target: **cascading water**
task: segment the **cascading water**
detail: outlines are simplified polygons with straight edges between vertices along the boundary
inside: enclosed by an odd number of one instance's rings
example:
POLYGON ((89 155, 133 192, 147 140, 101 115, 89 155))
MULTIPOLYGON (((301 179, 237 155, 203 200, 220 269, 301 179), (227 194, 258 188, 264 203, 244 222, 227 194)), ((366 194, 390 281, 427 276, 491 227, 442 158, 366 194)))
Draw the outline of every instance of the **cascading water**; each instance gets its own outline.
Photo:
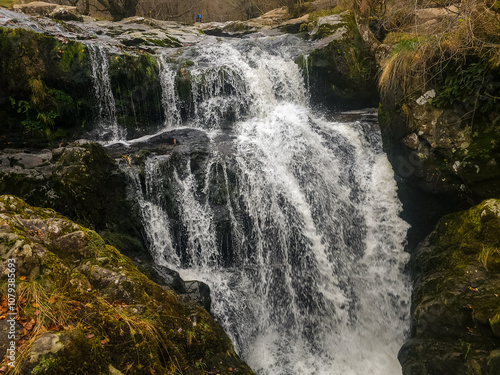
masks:
POLYGON ((159 76, 162 89, 162 104, 164 109, 165 119, 165 126, 168 127, 178 126, 181 124, 180 103, 175 86, 175 81, 176 71, 170 68, 165 55, 160 55, 159 59, 160 71, 159 76))
MULTIPOLYGON (((382 150, 379 130, 371 121, 332 122, 321 118, 307 105, 307 95, 299 68, 286 54, 270 53, 259 42, 214 42, 185 51, 193 65, 181 73, 181 79, 189 79, 191 103, 184 126, 198 128, 207 139, 203 151, 184 158, 173 155, 152 156, 146 160, 143 173, 129 167, 152 254, 158 263, 178 270, 184 278, 202 280, 211 286, 213 313, 232 338, 240 354, 258 374, 289 375, 300 374, 389 375, 402 373, 396 355, 407 329, 409 308, 409 286, 403 270, 407 257, 403 250, 407 226, 398 216, 401 209, 391 168, 382 150)), ((162 86, 164 90, 163 102, 170 127, 180 125, 179 103, 171 70, 165 58, 162 62, 162 86)))
MULTIPOLYGON (((373 122, 361 120, 337 122, 325 119, 308 106, 308 94, 293 55, 300 49, 308 70, 308 47, 302 48, 305 42, 291 35, 220 40, 199 34, 198 30, 184 31, 183 43, 197 45, 178 49, 170 56, 159 54, 160 79, 166 128, 196 128, 198 138, 191 143, 173 143, 171 151, 147 157, 143 168, 127 164, 152 255, 157 263, 178 270, 184 278, 202 280, 211 286, 212 312, 232 338, 240 354, 259 375, 366 375, 394 375, 402 373, 396 355, 408 325, 410 290, 403 269, 408 256, 402 251, 408 226, 398 216, 401 209, 391 168, 382 150, 379 130, 373 122)), ((98 133, 103 141, 125 140, 125 134, 117 124, 115 102, 111 88, 108 48, 117 48, 108 29, 86 23, 81 29, 90 31, 93 41, 86 43, 90 55, 98 115, 98 133)), ((74 39, 77 35, 51 20, 34 21, 28 16, 0 9, 0 23, 7 27, 20 27, 74 39)), ((121 37, 138 26, 122 25, 127 28, 121 37)))
POLYGON ((306 86, 308 91, 310 90, 310 86, 309 67, 309 54, 305 54, 304 56, 303 54, 303 64, 305 72, 306 86))
POLYGON ((123 128, 119 127, 116 121, 116 116, 115 101, 111 87, 111 83, 109 75, 109 56, 103 45, 99 44, 87 44, 92 68, 92 75, 94 87, 94 93, 98 111, 97 125, 97 129, 100 139, 106 139, 110 141, 117 141, 125 139, 125 133, 123 128))

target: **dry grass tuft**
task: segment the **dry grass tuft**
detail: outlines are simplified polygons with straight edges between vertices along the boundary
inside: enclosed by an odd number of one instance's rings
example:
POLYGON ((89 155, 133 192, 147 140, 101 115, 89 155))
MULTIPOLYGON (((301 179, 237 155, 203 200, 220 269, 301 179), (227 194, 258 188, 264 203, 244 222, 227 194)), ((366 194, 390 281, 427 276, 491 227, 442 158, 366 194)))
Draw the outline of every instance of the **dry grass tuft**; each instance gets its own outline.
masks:
MULTIPOLYGON (((424 90, 427 82, 436 77, 450 65, 466 68, 468 57, 474 56, 482 60, 487 61, 490 68, 500 67, 500 15, 488 7, 486 1, 464 0, 458 4, 459 6, 448 11, 446 18, 440 20, 443 31, 430 35, 418 32, 418 26, 413 27, 413 33, 390 33, 385 40, 386 43, 396 42, 392 54, 382 63, 383 67, 379 80, 379 85, 381 92, 387 92, 401 86, 406 96, 410 87, 415 90, 424 90)), ((404 0, 391 0, 403 4, 404 0)), ((408 6, 410 1, 406 1, 408 6)))

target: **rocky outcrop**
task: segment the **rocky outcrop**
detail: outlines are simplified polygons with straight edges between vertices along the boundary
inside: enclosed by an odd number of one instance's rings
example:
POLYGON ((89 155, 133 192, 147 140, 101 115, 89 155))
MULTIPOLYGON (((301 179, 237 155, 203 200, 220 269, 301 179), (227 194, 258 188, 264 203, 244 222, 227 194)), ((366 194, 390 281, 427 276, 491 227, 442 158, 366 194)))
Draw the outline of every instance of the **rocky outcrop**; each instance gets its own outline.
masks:
MULTIPOLYGON (((380 77, 380 88, 379 121, 385 150, 396 174, 399 184, 399 195, 404 207, 405 219, 413 225, 410 231, 411 249, 430 232, 440 217, 446 214, 465 209, 487 198, 500 198, 500 118, 497 81, 500 77, 500 70, 492 61, 488 62, 489 51, 484 49, 481 56, 463 48, 456 56, 454 51, 445 51, 447 44, 439 44, 428 29, 421 28, 419 39, 412 33, 390 33, 375 52, 381 66, 380 77)), ((419 21, 434 21, 435 30, 446 25, 453 12, 452 8, 423 9, 418 12, 419 21)))
POLYGON ((34 1, 26 4, 15 4, 12 9, 26 14, 44 16, 52 18, 59 20, 68 21, 83 21, 82 16, 78 12, 76 6, 61 5, 50 3, 38 1, 34 1))
POLYGON ((423 241, 412 255, 411 268, 414 280, 412 299, 411 337, 402 348, 399 355, 404 375, 439 374, 469 375, 476 374, 496 374, 500 372, 500 364, 498 350, 500 339, 499 323, 500 317, 500 200, 490 199, 468 210, 443 217, 439 222, 435 230, 423 241))
POLYGON ((44 139, 44 145, 47 138, 60 139, 66 136, 68 129, 83 128, 85 124, 93 122, 93 101, 91 69, 88 54, 85 53, 85 46, 79 42, 66 40, 62 41, 55 38, 21 29, 12 29, 0 28, 0 52, 2 56, 0 68, 0 119, 4 125, 0 132, 0 146, 5 147, 14 147, 20 144, 38 144, 31 136, 37 135, 44 139))
POLYGON ((0 153, 0 194, 16 194, 32 204, 41 206, 50 207, 77 221, 98 231, 109 231, 139 235, 139 226, 128 214, 131 210, 126 198, 126 178, 120 170, 114 160, 107 155, 105 150, 100 144, 80 142, 71 146, 55 148, 51 150, 26 149, 22 150, 7 149, 0 153))
POLYGON ((349 10, 339 14, 334 14, 325 16, 303 23, 300 28, 309 32, 309 37, 315 41, 313 45, 314 50, 297 61, 305 72, 313 101, 335 109, 374 107, 378 102, 378 91, 376 85, 376 66, 374 57, 368 45, 361 36, 353 14, 349 10))
MULTIPOLYGON (((166 131, 146 140, 134 142, 130 145, 117 144, 107 147, 107 151, 110 156, 119 160, 131 177, 131 185, 136 186, 137 194, 141 195, 155 191, 159 200, 168 217, 169 232, 175 252, 180 255, 183 264, 189 264, 190 260, 186 258, 186 249, 190 246, 186 228, 182 218, 182 208, 180 200, 176 198, 183 189, 181 181, 189 175, 193 176, 193 183, 199 193, 196 198, 200 203, 209 205, 214 213, 214 234, 217 239, 216 244, 218 253, 223 254, 223 261, 230 264, 232 260, 232 226, 230 222, 228 207, 228 198, 236 202, 237 196, 235 163, 229 163, 223 167, 221 162, 213 163, 210 167, 210 171, 207 175, 207 162, 211 153, 216 152, 220 154, 229 155, 233 152, 232 136, 228 134, 220 134, 212 144, 204 131, 189 128, 166 131), (156 171, 154 177, 146 173, 147 164, 156 171), (228 180, 223 176, 227 172, 228 180)), ((201 292, 200 301, 206 306, 210 305, 201 292)), ((200 293, 202 289, 197 288, 200 293)))
MULTIPOLYGON (((43 20, 46 30, 41 33, 27 30, 33 23, 18 13, 10 12, 0 19, 0 38, 0 120, 5 124, 0 131, 0 147, 53 147, 63 140, 77 139, 92 132, 99 124, 97 79, 92 67, 93 58, 109 59, 109 72, 110 86, 115 103, 116 124, 127 129, 129 136, 142 135, 145 128, 154 128, 164 124, 165 114, 162 105, 162 93, 159 61, 153 54, 165 47, 176 47, 197 42, 203 36, 195 28, 170 22, 155 21, 138 17, 124 20, 120 24, 105 21, 82 25, 43 20), (97 39, 101 37, 106 40, 102 43, 103 52, 89 53, 89 44, 80 41, 97 39), (25 29, 15 28, 19 21, 14 16, 21 17, 25 29), (113 43, 109 43, 109 36, 114 37, 113 43)), ((42 26, 36 24, 38 32, 42 26)))
POLYGON ((458 104, 451 107, 436 107, 436 96, 444 87, 437 87, 412 96, 403 102, 393 95, 385 96, 380 107, 379 116, 381 129, 384 136, 384 145, 396 172, 403 178, 414 184, 424 191, 434 194, 448 193, 454 195, 470 196, 476 199, 482 199, 490 197, 500 197, 500 136, 498 125, 500 114, 494 109, 474 118, 465 106, 458 104))
MULTIPOLYGON (((105 240, 107 244, 117 247, 134 261, 137 266, 150 269, 152 260, 145 247, 142 235, 143 231, 137 208, 127 197, 127 188, 128 180, 114 159, 108 156, 104 148, 97 144, 81 141, 70 146, 56 148, 51 150, 23 149, 19 150, 7 149, 0 152, 0 194, 15 194, 33 205, 49 207, 58 211, 80 224, 96 230, 105 240)), ((159 276, 155 281, 160 282, 159 276)), ((116 157, 121 159, 121 154, 116 157)), ((181 287, 178 291, 183 292, 181 287)))
MULTIPOLYGON (((13 259, 17 286, 15 323, 17 352, 16 363, 20 374, 70 374, 74 373, 103 374, 160 374, 180 372, 192 374, 227 373, 254 374, 237 356, 228 337, 207 312, 188 298, 179 299, 171 290, 154 283, 135 268, 130 260, 113 247, 107 245, 95 232, 82 227, 49 209, 35 208, 12 196, 0 196, 0 253, 4 262, 0 264, 0 272, 5 284, 9 271, 7 259, 13 259)), ((7 296, 2 287, 0 323, 6 322, 7 296)))

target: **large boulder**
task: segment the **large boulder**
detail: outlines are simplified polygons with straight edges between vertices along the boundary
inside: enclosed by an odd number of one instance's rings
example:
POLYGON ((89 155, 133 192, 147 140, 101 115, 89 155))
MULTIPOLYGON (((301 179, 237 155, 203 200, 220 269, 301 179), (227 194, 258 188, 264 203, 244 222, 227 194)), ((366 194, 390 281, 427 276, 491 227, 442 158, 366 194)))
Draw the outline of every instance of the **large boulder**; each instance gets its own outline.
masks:
MULTIPOLYGON (((18 294, 16 324, 22 326, 23 330, 16 329, 17 354, 16 359, 20 374, 120 374, 161 374, 179 372, 194 374, 219 373, 254 374, 235 353, 230 339, 206 311, 189 298, 178 298, 170 290, 153 282, 136 269, 132 262, 115 248, 107 245, 95 232, 78 225, 52 210, 32 207, 15 196, 0 196, 0 255, 5 261, 0 264, 0 273, 4 280, 14 271, 18 294)), ((8 296, 3 289, 0 295, 0 322, 5 321, 8 308, 8 296)))
POLYGON ((411 268, 414 280, 412 297, 411 336, 399 353, 404 375, 437 374, 471 375, 476 374, 496 374, 500 372, 500 363, 497 350, 500 344, 500 206, 500 200, 490 199, 466 211, 445 216, 439 222, 435 230, 420 245, 412 255, 411 268))

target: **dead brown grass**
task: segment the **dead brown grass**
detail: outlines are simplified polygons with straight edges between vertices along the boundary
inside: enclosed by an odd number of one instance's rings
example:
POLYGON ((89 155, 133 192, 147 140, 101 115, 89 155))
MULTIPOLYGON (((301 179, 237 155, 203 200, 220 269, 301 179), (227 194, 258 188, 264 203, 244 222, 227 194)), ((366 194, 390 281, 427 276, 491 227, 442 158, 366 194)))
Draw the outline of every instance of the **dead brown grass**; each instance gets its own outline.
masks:
MULTIPOLYGON (((491 9, 486 1, 468 0, 462 0, 459 5, 446 12, 446 17, 437 20, 444 27, 442 31, 431 35, 419 32, 419 28, 417 24, 412 28, 412 32, 404 32, 409 29, 399 28, 400 32, 387 35, 386 42, 395 44, 392 54, 382 62, 382 71, 379 81, 379 85, 382 92, 395 89, 397 85, 402 88, 406 95, 410 87, 414 90, 424 89, 426 84, 436 73, 445 68, 451 60, 455 66, 465 65, 467 60, 471 56, 476 56, 487 61, 491 68, 500 67, 500 15, 491 9)), ((403 5, 403 0, 392 0, 403 5)))

